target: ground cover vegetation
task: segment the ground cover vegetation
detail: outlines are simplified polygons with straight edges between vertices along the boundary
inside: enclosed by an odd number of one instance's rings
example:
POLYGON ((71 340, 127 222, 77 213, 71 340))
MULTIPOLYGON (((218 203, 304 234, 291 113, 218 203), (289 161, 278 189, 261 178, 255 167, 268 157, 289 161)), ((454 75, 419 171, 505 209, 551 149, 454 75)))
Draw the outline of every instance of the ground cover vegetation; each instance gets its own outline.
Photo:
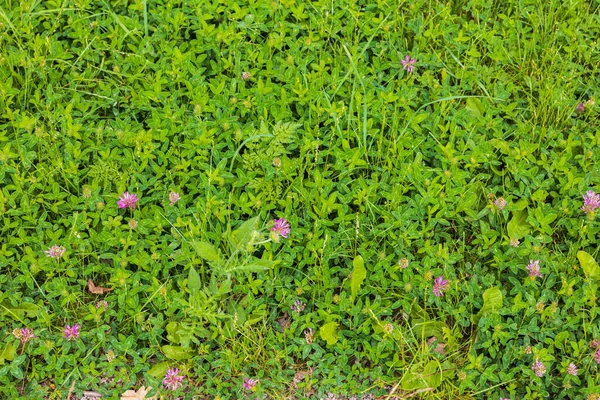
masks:
POLYGON ((0 15, 0 397, 33 399, 96 398, 264 398, 597 399, 600 395, 598 216, 600 182, 599 167, 600 21, 598 0, 314 1, 92 0, 1 0, 0 15))

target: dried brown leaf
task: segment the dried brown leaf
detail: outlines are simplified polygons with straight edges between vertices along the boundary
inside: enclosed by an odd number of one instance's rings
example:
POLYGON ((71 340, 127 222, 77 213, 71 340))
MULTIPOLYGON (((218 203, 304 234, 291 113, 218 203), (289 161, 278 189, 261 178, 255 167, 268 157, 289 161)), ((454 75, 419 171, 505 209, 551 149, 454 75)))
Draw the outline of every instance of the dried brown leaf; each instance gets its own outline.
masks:
POLYGON ((88 289, 90 293, 97 294, 101 294, 99 295, 112 291, 112 289, 110 288, 105 288, 100 286, 96 286, 90 278, 88 281, 88 289))
POLYGON ((128 390, 122 394, 120 399, 123 400, 153 400, 157 399, 157 396, 150 397, 146 397, 146 396, 152 389, 152 387, 148 387, 147 389, 143 386, 136 391, 132 390, 128 390))

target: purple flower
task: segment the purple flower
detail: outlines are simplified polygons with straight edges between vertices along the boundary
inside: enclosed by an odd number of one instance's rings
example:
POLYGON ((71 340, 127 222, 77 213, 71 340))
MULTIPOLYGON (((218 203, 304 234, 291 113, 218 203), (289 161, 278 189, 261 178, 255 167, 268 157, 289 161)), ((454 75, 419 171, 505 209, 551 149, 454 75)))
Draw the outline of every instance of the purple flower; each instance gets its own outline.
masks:
POLYGON ((95 306, 96 308, 97 309, 104 308, 105 312, 107 310, 109 306, 107 301, 105 300, 100 300, 102 301, 98 301, 95 306))
POLYGON ((448 281, 443 278, 443 276, 439 276, 434 280, 434 285, 432 290, 435 296, 442 296, 445 294, 442 292, 447 290, 447 287, 448 281))
POLYGON ((542 362, 540 362, 536 357, 536 359, 532 366, 532 370, 533 370, 536 376, 541 377, 545 374, 546 370, 546 368, 542 362))
POLYGON ((162 382, 167 388, 174 391, 175 390, 182 386, 182 382, 185 376, 179 375, 179 369, 175 368, 167 370, 162 382))
POLYGON ((582 113, 585 109, 585 105, 587 105, 583 102, 581 103, 579 103, 576 108, 576 112, 578 113, 582 113))
POLYGON ((600 363, 600 347, 596 352, 593 357, 594 357, 594 358, 598 363, 599 365, 600 363))
POLYGON ((593 212, 599 207, 600 207, 600 194, 597 194, 593 191, 587 191, 585 195, 583 195, 584 203, 584 204, 581 208, 581 210, 588 214, 592 213, 593 212))
POLYGON ((496 208, 501 211, 506 205, 507 204, 505 199, 503 197, 499 197, 493 203, 496 208))
POLYGON ((305 304, 298 299, 297 299, 291 307, 291 310, 299 314, 300 313, 304 310, 305 306, 305 304))
POLYGON ((255 387, 258 382, 258 380, 253 379, 249 378, 245 378, 244 380, 243 387, 246 390, 251 391, 255 387))
POLYGON ((169 195, 169 197, 170 205, 172 206, 180 199, 180 195, 177 192, 171 191, 169 195))
POLYGON ((400 62, 403 66, 403 69, 408 71, 408 73, 412 73, 414 68, 414 65, 416 61, 415 59, 411 59, 410 55, 406 55, 406 56, 403 61, 402 59, 400 62))
POLYGON ((128 192, 124 192, 119 199, 118 203, 117 203, 119 208, 128 208, 135 209, 136 205, 136 204, 139 200, 136 194, 131 194, 128 192))
POLYGON ((510 239, 510 246, 515 247, 515 248, 519 246, 520 242, 517 238, 514 238, 510 239))
POLYGON ((79 337, 80 333, 79 328, 80 330, 80 326, 79 324, 75 324, 72 326, 66 325, 64 331, 64 335, 63 337, 68 340, 68 341, 77 339, 79 337))
POLYGON ((287 238, 290 232, 290 225, 287 220, 286 220, 282 218, 281 219, 277 219, 273 221, 274 224, 271 230, 273 232, 285 238, 287 238))
POLYGON ((36 337, 33 333, 33 331, 29 328, 15 328, 12 333, 15 337, 19 338, 22 344, 24 344, 36 337))
POLYGON ((529 272, 529 276, 533 279, 537 277, 541 276, 540 271, 540 269, 539 260, 530 260, 530 261, 526 268, 529 272))
POLYGON ((566 372, 571 375, 575 376, 578 374, 578 370, 575 364, 574 363, 570 363, 566 369, 566 372))
POLYGON ((62 246, 54 245, 48 249, 45 253, 48 257, 54 258, 58 261, 63 256, 66 250, 66 248, 62 246))
POLYGON ((242 72, 241 76, 242 80, 246 81, 250 79, 251 78, 251 74, 249 72, 245 71, 243 72, 242 72))

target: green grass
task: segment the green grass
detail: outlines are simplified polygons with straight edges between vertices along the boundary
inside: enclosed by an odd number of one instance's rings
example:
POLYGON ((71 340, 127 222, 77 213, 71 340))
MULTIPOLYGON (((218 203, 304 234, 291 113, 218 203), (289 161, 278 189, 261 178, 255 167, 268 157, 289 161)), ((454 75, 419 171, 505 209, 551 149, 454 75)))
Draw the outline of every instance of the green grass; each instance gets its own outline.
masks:
POLYGON ((600 396, 600 365, 595 357, 600 331, 596 293, 599 279, 597 217, 581 211, 585 191, 600 191, 598 100, 600 96, 600 3, 596 1, 396 1, 386 2, 287 1, 229 2, 181 1, 0 0, 0 398, 62 399, 91 390, 116 399, 127 390, 151 386, 157 398, 365 398, 479 399, 594 398, 600 396), (171 392, 161 381, 171 367, 185 377, 182 387, 171 392), (135 209, 118 209, 118 198, 127 191, 141 198, 135 209), (291 230, 288 239, 272 234, 273 219, 289 220, 291 230), (81 324, 81 334, 75 341, 62 338, 65 325, 81 324), (444 297, 431 291, 439 275, 449 281, 444 297), (23 344, 14 329, 31 328, 36 337, 23 344), (58 260, 44 254, 53 245, 65 247, 66 254, 58 260), (530 279, 526 266, 539 259, 541 277, 530 279), (407 73, 400 63, 407 54, 416 60, 414 73, 407 73), (88 280, 111 291, 97 295, 88 291, 88 280), (244 378, 259 379, 253 391, 243 389, 244 378), (532 369, 537 359, 546 370, 537 377, 532 369), (171 206, 169 195, 174 190, 182 198, 171 206), (570 362, 579 368, 576 376, 566 372, 570 362), (507 202, 501 210, 493 203, 501 197, 507 202), (410 263, 404 270, 398 263, 403 257, 410 263))

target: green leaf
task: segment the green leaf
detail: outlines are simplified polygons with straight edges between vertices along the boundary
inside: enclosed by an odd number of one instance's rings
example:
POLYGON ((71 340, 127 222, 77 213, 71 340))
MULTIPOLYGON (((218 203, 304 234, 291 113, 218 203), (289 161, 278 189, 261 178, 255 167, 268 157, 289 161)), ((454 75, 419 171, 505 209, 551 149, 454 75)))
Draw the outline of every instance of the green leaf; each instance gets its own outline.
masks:
POLYGON ((527 217, 527 211, 523 210, 512 212, 512 218, 507 225, 507 232, 510 239, 517 238, 515 239, 520 239, 528 234, 530 229, 529 225, 526 221, 527 217))
POLYGON ((165 375, 165 374, 170 364, 166 361, 155 364, 147 373, 156 379, 161 378, 165 375))
POLYGON ((494 287, 486 290, 483 294, 484 305, 481 309, 477 314, 473 316, 473 323, 477 325, 482 316, 488 313, 495 313, 499 311, 502 306, 503 296, 501 291, 498 287, 494 287))
POLYGON ((198 292, 201 288, 201 280, 199 275, 195 268, 191 266, 189 273, 187 284, 188 288, 190 291, 192 295, 193 295, 198 292))
POLYGON ((337 334, 337 330, 338 324, 335 322, 329 322, 321 327, 320 330, 320 335, 321 339, 325 340, 329 345, 333 345, 334 344, 338 341, 337 334))
POLYGON ((591 255, 584 251, 578 251, 577 256, 583 270, 587 278, 600 278, 600 269, 597 262, 591 255))
POLYGON ((207 261, 219 261, 220 259, 218 252, 215 247, 211 244, 206 242, 197 242, 193 244, 193 246, 199 256, 203 259, 207 261))
POLYGON ((239 249, 246 247, 251 241, 258 222, 259 217, 255 217, 245 222, 236 230, 231 234, 231 239, 236 248, 239 249))
POLYGON ((466 100, 466 109, 473 115, 477 117, 482 117, 485 111, 484 105, 483 104, 481 100, 477 98, 476 98, 471 97, 466 100))
POLYGON ((503 297, 502 293, 499 287, 488 288, 485 292, 484 290, 483 296, 484 304, 480 312, 484 313, 489 312, 496 312, 502 307, 503 297))
POLYGON ((17 349, 18 348, 11 343, 7 343, 5 348, 4 348, 0 354, 0 365, 3 365, 5 362, 5 360, 12 361, 15 357, 17 349))
POLYGON ((353 269, 351 277, 351 297, 354 299, 361 285, 366 277, 366 270, 364 266, 364 261, 362 256, 358 255, 353 262, 353 269))
POLYGON ((31 317, 36 316, 40 309, 36 304, 30 303, 22 303, 17 306, 12 306, 9 301, 4 301, 0 306, 0 313, 7 315, 17 320, 22 321, 24 315, 31 317))
POLYGON ((189 359, 193 357, 193 354, 180 346, 166 345, 162 347, 163 354, 168 358, 178 361, 189 359))

